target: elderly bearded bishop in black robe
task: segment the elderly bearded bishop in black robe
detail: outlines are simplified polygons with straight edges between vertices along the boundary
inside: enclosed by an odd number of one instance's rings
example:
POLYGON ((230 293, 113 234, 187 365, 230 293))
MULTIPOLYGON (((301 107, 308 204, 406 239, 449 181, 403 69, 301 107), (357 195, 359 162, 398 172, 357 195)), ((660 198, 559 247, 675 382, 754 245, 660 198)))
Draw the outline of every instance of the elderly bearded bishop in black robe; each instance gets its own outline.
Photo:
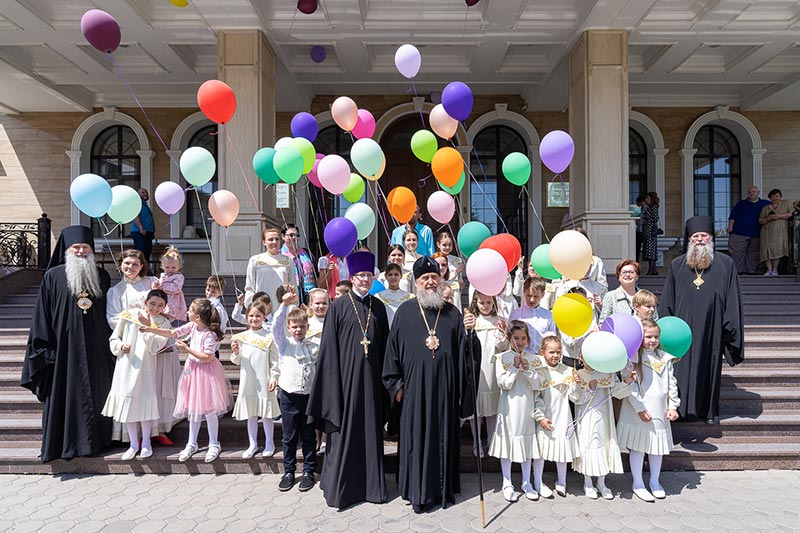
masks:
POLYGON ((68 250, 72 245, 82 243, 91 247, 94 240, 90 229, 83 226, 70 226, 63 230, 42 281, 27 345, 20 385, 32 391, 43 405, 41 462, 92 455, 108 447, 111 441, 112 419, 100 415, 112 382, 114 362, 109 346, 110 331, 106 319, 106 294, 110 285, 110 277, 106 271, 96 266, 93 254, 79 255, 68 250))
POLYGON ((674 366, 681 402, 678 410, 681 418, 688 421, 699 420, 718 423, 722 363, 723 357, 731 367, 744 360, 744 333, 740 286, 735 264, 730 257, 713 251, 713 221, 708 216, 696 216, 686 221, 685 248, 688 252, 672 260, 659 307, 659 317, 676 316, 687 322, 692 332, 692 343, 690 349, 674 366))

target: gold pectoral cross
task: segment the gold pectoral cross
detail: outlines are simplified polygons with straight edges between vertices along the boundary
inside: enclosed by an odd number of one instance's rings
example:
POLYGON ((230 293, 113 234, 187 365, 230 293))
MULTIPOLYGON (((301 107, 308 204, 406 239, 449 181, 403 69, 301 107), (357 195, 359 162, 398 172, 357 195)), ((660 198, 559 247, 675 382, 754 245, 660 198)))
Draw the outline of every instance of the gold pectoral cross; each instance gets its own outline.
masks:
POLYGON ((696 286, 697 290, 700 290, 700 287, 703 283, 704 285, 704 280, 699 276, 694 279, 692 283, 696 286))
POLYGON ((369 346, 371 342, 365 335, 360 343, 363 347, 364 351, 364 355, 365 359, 368 355, 368 352, 369 346))

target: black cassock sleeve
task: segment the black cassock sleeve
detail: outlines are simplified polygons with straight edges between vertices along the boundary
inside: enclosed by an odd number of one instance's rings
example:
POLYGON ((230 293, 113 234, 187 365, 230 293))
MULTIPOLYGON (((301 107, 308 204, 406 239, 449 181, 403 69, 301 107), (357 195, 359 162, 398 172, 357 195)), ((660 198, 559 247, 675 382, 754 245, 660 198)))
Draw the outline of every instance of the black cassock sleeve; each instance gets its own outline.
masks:
POLYGON ((741 293, 738 275, 735 268, 729 268, 727 285, 728 289, 725 301, 725 308, 723 312, 723 339, 724 355, 727 362, 730 366, 734 366, 744 361, 744 338, 741 293))
POLYGON ((50 284, 53 279, 52 276, 45 275, 42 281, 26 348, 26 353, 20 382, 21 386, 33 392, 40 402, 44 402, 51 393, 54 365, 57 352, 58 340, 54 331, 50 284))
POLYGON ((332 305, 329 310, 324 323, 319 351, 316 364, 316 373, 308 404, 307 413, 311 418, 311 422, 316 425, 325 433, 337 432, 341 427, 344 404, 341 383, 339 340, 339 323, 341 316, 337 306, 332 305))

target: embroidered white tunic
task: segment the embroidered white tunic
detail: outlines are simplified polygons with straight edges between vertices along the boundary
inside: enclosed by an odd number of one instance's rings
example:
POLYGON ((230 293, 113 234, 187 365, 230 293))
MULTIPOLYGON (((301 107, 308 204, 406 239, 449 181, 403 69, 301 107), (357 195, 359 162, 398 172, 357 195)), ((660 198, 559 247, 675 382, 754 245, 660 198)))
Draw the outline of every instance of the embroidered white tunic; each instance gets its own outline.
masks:
POLYGON ((500 387, 498 386, 495 365, 496 353, 508 351, 508 342, 503 332, 498 329, 496 324, 502 318, 496 315, 492 316, 477 315, 476 320, 475 333, 481 344, 480 374, 478 380, 476 403, 477 416, 482 417, 493 416, 497 414, 500 395, 500 387))
POLYGON ((570 462, 580 455, 576 430, 573 425, 572 411, 569 400, 569 389, 574 381, 573 368, 560 362, 556 367, 550 367, 545 363, 538 369, 542 380, 540 393, 536 399, 535 404, 534 419, 538 422, 545 418, 551 420, 552 430, 548 431, 539 426, 537 430, 537 439, 542 458, 548 461, 559 462, 570 462))
POLYGON ((231 353, 230 360, 233 364, 240 366, 240 377, 238 393, 232 416, 237 420, 245 420, 251 417, 273 418, 279 414, 279 409, 276 393, 268 390, 271 373, 278 363, 275 350, 270 350, 272 335, 263 328, 259 330, 249 330, 233 335, 232 340, 236 340, 239 345, 239 354, 231 353))
POLYGON ((324 319, 325 318, 321 319, 315 316, 311 316, 308 321, 308 329, 306 334, 306 338, 318 346, 320 345, 322 332, 324 325, 324 319))
POLYGON ((268 253, 261 253, 251 257, 248 262, 245 289, 245 305, 249 305, 254 294, 259 291, 263 291, 269 296, 273 306, 280 301, 276 297, 277 288, 281 285, 297 285, 293 260, 287 256, 280 254, 273 255, 268 253))
POLYGON ((391 326, 394 315, 401 304, 406 301, 415 298, 413 294, 401 289, 395 290, 387 289, 376 294, 377 298, 385 305, 389 327, 391 326))
MULTIPOLYGON (((407 270, 406 269, 404 264, 402 267, 402 275, 401 279, 399 283, 399 289, 406 292, 411 293, 413 292, 413 283, 412 278, 413 276, 411 271, 407 270)), ((388 288, 388 283, 385 276, 385 272, 380 272, 377 277, 378 281, 386 287, 388 288)))

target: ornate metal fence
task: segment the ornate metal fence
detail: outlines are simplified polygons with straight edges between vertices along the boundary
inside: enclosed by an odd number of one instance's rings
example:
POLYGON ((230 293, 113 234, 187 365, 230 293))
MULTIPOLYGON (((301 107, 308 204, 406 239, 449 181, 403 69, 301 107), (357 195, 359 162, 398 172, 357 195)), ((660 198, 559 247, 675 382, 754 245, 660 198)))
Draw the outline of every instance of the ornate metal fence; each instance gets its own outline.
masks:
POLYGON ((0 267, 45 268, 49 260, 51 244, 50 239, 51 222, 45 213, 34 223, 0 223, 0 267))

